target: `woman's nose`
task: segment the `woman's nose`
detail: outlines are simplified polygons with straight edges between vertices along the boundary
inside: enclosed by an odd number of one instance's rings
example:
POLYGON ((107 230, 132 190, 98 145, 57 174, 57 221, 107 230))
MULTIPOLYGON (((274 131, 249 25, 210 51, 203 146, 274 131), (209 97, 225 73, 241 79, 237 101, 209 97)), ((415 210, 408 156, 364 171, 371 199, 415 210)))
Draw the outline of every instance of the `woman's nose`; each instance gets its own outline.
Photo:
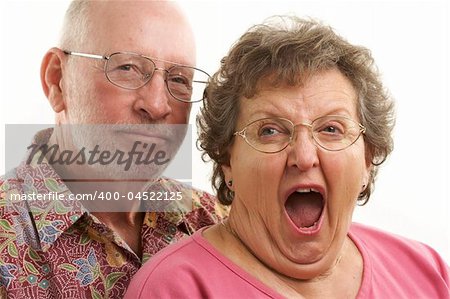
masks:
POLYGON ((311 135, 308 127, 306 126, 301 127, 297 126, 292 139, 288 147, 289 152, 288 163, 289 166, 297 167, 301 171, 306 171, 311 168, 319 164, 318 149, 311 135))

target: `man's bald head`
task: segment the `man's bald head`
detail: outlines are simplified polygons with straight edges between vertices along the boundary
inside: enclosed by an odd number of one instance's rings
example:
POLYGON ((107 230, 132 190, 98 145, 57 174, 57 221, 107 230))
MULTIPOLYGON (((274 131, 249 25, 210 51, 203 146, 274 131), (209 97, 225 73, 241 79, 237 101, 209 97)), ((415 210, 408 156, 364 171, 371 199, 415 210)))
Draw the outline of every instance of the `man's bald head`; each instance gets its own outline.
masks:
POLYGON ((52 48, 45 56, 41 69, 41 77, 44 91, 55 112, 57 123, 124 123, 133 124, 144 123, 183 124, 188 122, 191 104, 175 100, 168 90, 165 73, 157 71, 148 83, 136 90, 125 89, 111 83, 104 70, 106 60, 72 56, 68 56, 64 51, 91 54, 105 57, 118 52, 129 52, 149 57, 153 60, 157 68, 167 70, 176 65, 196 66, 194 35, 189 22, 176 3, 169 1, 91 1, 81 0, 72 2, 67 10, 59 48, 52 48))
MULTIPOLYGON (((75 51, 96 52, 109 51, 130 51, 139 52, 138 49, 126 49, 118 44, 112 46, 111 39, 139 44, 147 40, 161 41, 160 37, 145 35, 145 26, 151 27, 160 26, 164 32, 168 33, 166 40, 180 41, 188 59, 181 63, 193 64, 192 57, 195 57, 195 46, 193 33, 187 18, 176 3, 172 1, 131 1, 127 0, 97 1, 75 0, 70 5, 66 13, 60 39, 60 48, 75 51), (133 31, 139 30, 143 35, 139 36, 133 35, 133 31), (167 30, 175 26, 177 30, 167 30)), ((139 51, 146 56, 151 54, 144 51, 139 51)), ((151 53, 152 57, 158 53, 151 53)), ((142 50, 146 47, 142 46, 142 50)))

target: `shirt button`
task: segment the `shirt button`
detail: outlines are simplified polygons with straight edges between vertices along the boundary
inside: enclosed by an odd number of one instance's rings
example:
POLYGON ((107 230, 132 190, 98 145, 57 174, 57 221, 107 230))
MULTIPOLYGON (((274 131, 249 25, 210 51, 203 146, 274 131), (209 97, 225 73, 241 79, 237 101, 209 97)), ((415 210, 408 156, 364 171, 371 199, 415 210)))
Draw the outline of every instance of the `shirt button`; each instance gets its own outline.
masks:
POLYGON ((176 226, 172 225, 169 225, 167 229, 167 232, 172 235, 176 235, 175 234, 177 230, 176 226))

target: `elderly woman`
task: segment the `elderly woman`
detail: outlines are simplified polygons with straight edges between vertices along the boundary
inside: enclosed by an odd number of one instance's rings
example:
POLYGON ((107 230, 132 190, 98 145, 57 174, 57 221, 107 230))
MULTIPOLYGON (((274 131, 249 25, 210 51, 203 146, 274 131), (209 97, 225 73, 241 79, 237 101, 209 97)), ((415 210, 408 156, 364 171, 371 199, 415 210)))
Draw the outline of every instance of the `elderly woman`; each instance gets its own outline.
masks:
POLYGON ((214 76, 207 90, 207 99, 198 121, 201 130, 200 146, 214 162, 213 184, 221 203, 231 205, 230 217, 223 223, 203 230, 157 255, 141 269, 131 284, 127 298, 281 298, 450 298, 449 268, 436 252, 423 244, 352 222, 352 216, 356 203, 365 204, 370 197, 378 167, 392 151, 393 104, 380 81, 368 49, 350 44, 327 27, 315 21, 286 17, 252 28, 242 36, 223 60, 220 69, 214 76))

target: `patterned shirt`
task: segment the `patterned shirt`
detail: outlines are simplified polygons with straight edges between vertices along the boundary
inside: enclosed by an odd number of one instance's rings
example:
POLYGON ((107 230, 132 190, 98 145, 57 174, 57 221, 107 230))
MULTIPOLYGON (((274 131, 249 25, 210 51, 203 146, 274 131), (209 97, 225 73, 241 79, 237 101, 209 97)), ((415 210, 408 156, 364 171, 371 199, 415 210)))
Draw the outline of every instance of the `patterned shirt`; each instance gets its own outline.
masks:
MULTIPOLYGON (((39 298, 65 298, 69 299, 100 298, 122 298, 130 279, 146 260, 163 248, 181 239, 202 227, 216 222, 228 212, 216 202, 212 196, 170 179, 162 178, 158 180, 159 186, 163 186, 166 190, 183 192, 184 196, 192 196, 192 210, 181 212, 146 212, 141 230, 142 258, 138 257, 123 240, 120 236, 106 226, 84 208, 80 202, 64 200, 43 201, 31 203, 25 200, 10 201, 12 194, 47 194, 52 191, 67 195, 72 193, 48 163, 28 164, 23 163, 0 180, 0 298, 26 299, 39 298)), ((36 135, 49 137, 51 131, 36 135)))

